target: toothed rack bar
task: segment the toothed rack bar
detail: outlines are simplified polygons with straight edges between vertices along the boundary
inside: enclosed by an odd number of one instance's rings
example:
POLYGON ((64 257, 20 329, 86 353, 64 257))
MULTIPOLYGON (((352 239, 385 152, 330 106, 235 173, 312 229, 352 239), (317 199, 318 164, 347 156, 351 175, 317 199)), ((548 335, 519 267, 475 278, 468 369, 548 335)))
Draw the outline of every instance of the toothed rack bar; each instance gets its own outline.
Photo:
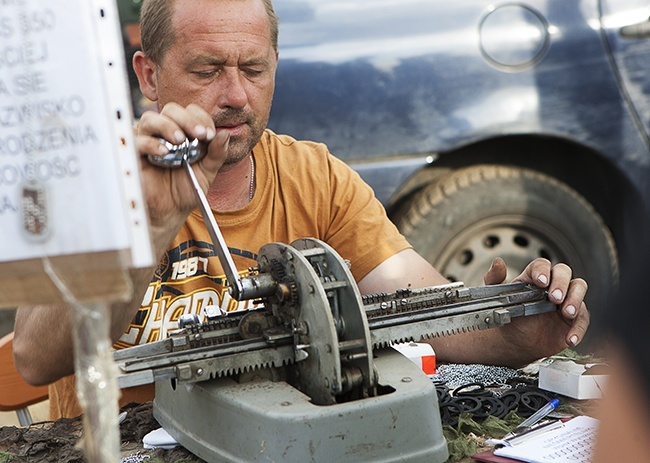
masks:
POLYGON ((289 376, 298 387, 320 403, 332 403, 338 396, 356 389, 361 396, 372 396, 377 385, 373 372, 373 350, 393 344, 501 326, 520 316, 529 316, 556 310, 557 306, 549 301, 544 290, 522 283, 469 287, 459 283, 361 296, 345 262, 330 248, 320 241, 304 239, 290 246, 273 243, 260 249, 260 266, 256 281, 263 277, 268 295, 259 309, 243 313, 223 314, 204 323, 195 322, 187 324, 164 340, 115 352, 114 357, 122 371, 118 381, 122 388, 168 379, 184 382, 196 382, 275 367, 280 370, 291 368, 298 371, 283 371, 279 376, 289 376))

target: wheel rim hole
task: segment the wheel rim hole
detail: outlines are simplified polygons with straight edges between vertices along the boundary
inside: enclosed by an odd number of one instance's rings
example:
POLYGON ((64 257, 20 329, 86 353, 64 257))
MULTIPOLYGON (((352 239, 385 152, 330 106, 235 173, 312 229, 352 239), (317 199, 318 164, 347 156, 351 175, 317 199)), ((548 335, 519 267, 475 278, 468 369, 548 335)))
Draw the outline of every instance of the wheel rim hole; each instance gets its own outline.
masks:
POLYGON ((474 255, 472 251, 466 249, 461 252, 459 256, 459 263, 464 266, 469 265, 474 259, 474 255))
POLYGON ((552 262, 551 255, 547 250, 543 249, 541 250, 540 251, 539 256, 546 259, 552 262))
POLYGON ((530 243, 527 237, 520 235, 516 235, 513 241, 516 245, 520 247, 524 248, 528 247, 530 243))
POLYGON ((485 238, 483 243, 484 247, 491 249, 494 248, 499 245, 500 241, 499 237, 494 235, 490 235, 485 238))

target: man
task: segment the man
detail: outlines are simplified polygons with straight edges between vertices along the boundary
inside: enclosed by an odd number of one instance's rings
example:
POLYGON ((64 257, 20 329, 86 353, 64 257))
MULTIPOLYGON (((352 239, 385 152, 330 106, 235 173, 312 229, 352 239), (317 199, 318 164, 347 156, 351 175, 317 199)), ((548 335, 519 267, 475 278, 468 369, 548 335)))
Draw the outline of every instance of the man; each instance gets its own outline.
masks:
MULTIPOLYGON (((113 308, 112 333, 119 347, 161 339, 182 313, 200 313, 203 306, 216 304, 227 309, 247 307, 229 299, 221 284, 224 275, 211 250, 189 181, 183 171, 162 169, 147 163, 143 156, 164 154, 165 150, 158 137, 177 143, 188 137, 197 138, 207 146, 207 156, 192 167, 204 188, 239 270, 255 265, 255 252, 264 244, 277 241, 289 243, 298 238, 315 237, 327 242, 349 262, 362 294, 446 283, 445 279, 409 246, 388 219, 372 192, 346 165, 330 155, 323 145, 297 141, 265 130, 271 105, 277 61, 277 20, 269 0, 144 0, 141 23, 143 52, 135 54, 133 62, 144 95, 157 103, 160 112, 146 112, 138 123, 136 146, 143 158, 142 175, 151 221, 152 239, 161 261, 155 270, 133 272, 134 287, 138 289, 131 302, 113 308)), ((580 343, 590 320, 583 300, 588 286, 582 279, 571 279, 571 269, 561 263, 553 267, 544 259, 536 259, 516 278, 546 288, 562 311, 544 316, 526 318, 503 328, 434 340, 438 357, 444 361, 520 365, 580 343)), ((17 366, 29 383, 46 384, 73 372, 72 343, 69 334, 68 314, 64 307, 20 307, 16 319, 14 347, 17 366)), ((53 416, 76 414, 69 378, 51 389, 53 401, 60 406, 53 416)), ((505 264, 498 258, 486 274, 486 284, 505 281, 505 264)))

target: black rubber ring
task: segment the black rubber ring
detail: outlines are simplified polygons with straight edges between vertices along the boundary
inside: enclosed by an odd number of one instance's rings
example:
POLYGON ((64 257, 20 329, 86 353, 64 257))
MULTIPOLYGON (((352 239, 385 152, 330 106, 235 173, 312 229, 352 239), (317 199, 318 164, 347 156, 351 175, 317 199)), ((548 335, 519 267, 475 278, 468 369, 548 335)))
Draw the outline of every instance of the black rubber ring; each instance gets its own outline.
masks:
POLYGON ((462 408, 462 412, 472 414, 478 411, 482 408, 482 402, 478 398, 469 396, 463 397, 456 397, 452 398, 452 403, 457 404, 462 408))
POLYGON ((457 387, 453 392, 452 396, 478 396, 480 395, 491 394, 490 392, 485 390, 485 385, 481 383, 476 382, 470 383, 457 387), (474 388, 476 389, 469 389, 474 388))

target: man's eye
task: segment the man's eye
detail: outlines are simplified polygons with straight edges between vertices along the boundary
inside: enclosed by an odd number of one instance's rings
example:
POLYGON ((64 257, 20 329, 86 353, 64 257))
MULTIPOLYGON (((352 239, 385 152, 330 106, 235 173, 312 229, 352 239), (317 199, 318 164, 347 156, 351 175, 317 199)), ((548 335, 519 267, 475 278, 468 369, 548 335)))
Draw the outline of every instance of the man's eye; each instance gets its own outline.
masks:
POLYGON ((244 68, 243 71, 246 75, 253 77, 259 76, 263 74, 264 71, 259 69, 244 68))
POLYGON ((200 78, 211 78, 219 74, 217 70, 210 70, 208 71, 193 71, 192 74, 193 74, 200 78))

